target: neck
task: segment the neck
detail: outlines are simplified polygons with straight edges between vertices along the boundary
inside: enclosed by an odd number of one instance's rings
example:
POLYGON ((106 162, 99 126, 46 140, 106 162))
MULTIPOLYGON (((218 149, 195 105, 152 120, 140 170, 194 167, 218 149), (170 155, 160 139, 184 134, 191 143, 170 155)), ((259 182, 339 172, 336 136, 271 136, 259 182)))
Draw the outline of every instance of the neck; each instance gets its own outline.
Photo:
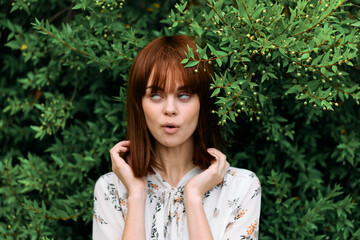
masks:
POLYGON ((192 138, 191 141, 187 141, 183 144, 179 146, 170 148, 157 143, 155 149, 156 155, 155 159, 161 167, 159 170, 162 178, 172 186, 176 187, 178 183, 185 174, 196 166, 193 163, 194 144, 194 140, 192 138))

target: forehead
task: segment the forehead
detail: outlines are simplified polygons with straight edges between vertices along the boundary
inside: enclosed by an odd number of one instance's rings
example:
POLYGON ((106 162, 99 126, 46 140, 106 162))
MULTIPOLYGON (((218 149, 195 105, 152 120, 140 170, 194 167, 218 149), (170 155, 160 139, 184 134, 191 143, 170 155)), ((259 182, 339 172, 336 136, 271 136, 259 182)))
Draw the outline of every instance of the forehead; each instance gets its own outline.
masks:
POLYGON ((183 88, 185 86, 189 86, 189 85, 185 80, 183 71, 178 67, 173 65, 174 66, 168 66, 164 69, 158 69, 155 65, 152 70, 150 75, 147 81, 146 88, 151 88, 153 92, 154 91, 160 89, 166 92, 170 92, 171 93, 177 91, 179 88, 183 88))

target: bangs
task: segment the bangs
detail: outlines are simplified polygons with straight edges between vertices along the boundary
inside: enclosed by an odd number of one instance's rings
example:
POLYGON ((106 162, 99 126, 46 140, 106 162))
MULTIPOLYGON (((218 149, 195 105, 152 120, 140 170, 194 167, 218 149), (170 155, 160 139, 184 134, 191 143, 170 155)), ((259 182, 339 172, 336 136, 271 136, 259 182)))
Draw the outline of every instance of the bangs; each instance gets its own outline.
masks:
POLYGON ((171 58, 173 59, 162 58, 164 59, 158 59, 152 68, 151 73, 146 84, 147 87, 151 86, 153 92, 160 90, 164 91, 168 93, 173 93, 177 91, 180 86, 182 90, 189 92, 187 93, 194 94, 199 93, 199 87, 195 80, 190 73, 191 69, 185 68, 181 63, 182 59, 177 59, 171 58))
POLYGON ((209 90, 212 72, 212 68, 206 62, 200 61, 196 66, 184 68, 185 64, 181 64, 182 60, 187 58, 186 53, 188 53, 188 47, 190 47, 194 53, 195 59, 198 59, 197 47, 194 41, 187 37, 182 35, 174 37, 161 37, 147 45, 136 57, 130 70, 130 89, 136 89, 134 96, 140 108, 141 99, 145 94, 147 87, 151 86, 153 90, 151 91, 163 90, 169 92, 175 92, 177 87, 184 87, 189 94, 197 94, 200 96, 208 94, 209 90))

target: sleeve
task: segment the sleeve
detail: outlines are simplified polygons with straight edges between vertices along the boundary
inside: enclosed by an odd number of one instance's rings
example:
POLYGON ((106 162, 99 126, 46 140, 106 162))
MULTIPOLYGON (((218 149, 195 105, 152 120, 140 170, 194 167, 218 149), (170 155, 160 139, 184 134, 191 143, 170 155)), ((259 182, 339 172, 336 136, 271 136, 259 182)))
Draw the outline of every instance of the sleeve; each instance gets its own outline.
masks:
POLYGON ((93 220, 93 240, 105 240, 109 239, 114 240, 121 239, 125 223, 126 205, 126 199, 121 198, 117 188, 115 187, 115 183, 112 183, 111 178, 105 178, 103 175, 96 183, 94 191, 94 197, 93 220))
POLYGON ((250 179, 249 184, 248 192, 245 196, 244 200, 236 204, 235 204, 229 219, 228 222, 223 239, 224 240, 257 240, 259 233, 259 227, 261 199, 261 185, 259 180, 255 175, 250 179))

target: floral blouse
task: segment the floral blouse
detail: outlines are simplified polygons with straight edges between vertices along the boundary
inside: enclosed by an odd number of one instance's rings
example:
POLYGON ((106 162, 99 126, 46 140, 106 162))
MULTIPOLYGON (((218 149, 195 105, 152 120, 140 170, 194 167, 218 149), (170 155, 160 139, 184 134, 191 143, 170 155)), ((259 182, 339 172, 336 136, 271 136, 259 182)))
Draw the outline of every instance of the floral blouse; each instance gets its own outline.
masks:
MULTIPOLYGON (((222 183, 216 186, 205 194, 203 198, 203 205, 214 240, 225 240, 258 239, 259 229, 259 221, 261 197, 261 188, 259 180, 254 173, 248 170, 230 167, 222 183)), ((148 188, 145 211, 145 224, 146 240, 185 240, 189 239, 186 212, 183 200, 183 192, 185 185, 190 179, 203 171, 199 167, 195 167, 186 174, 179 182, 177 187, 173 187, 164 180, 155 168, 155 174, 147 174, 148 184, 148 188)), ((93 229, 93 239, 98 239, 102 240, 109 239, 114 240, 121 239, 125 223, 127 212, 127 199, 128 195, 125 187, 116 175, 111 172, 100 177, 95 186, 94 196, 93 229)))

